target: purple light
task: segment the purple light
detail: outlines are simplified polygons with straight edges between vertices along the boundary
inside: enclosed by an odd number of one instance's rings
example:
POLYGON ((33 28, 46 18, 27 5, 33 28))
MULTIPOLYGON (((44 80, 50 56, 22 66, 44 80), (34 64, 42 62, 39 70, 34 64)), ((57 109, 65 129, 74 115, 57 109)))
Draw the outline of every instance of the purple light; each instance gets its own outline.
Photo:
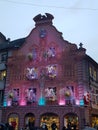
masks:
POLYGON ((25 106, 26 105, 26 101, 25 100, 21 100, 19 104, 21 105, 19 106, 25 106))
POLYGON ((65 105, 65 100, 60 100, 59 103, 59 105, 65 105))

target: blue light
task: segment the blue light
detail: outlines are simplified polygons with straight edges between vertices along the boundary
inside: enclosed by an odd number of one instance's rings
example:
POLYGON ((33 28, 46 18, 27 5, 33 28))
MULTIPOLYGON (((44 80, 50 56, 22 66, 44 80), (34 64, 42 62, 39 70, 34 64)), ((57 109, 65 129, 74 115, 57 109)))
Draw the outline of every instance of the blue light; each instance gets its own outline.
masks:
POLYGON ((40 97, 38 104, 42 106, 45 105, 45 98, 44 97, 40 97))
POLYGON ((80 106, 84 106, 84 100, 82 98, 80 101, 80 106))
POLYGON ((3 103, 4 108, 5 107, 7 106, 7 102, 5 100, 3 103))

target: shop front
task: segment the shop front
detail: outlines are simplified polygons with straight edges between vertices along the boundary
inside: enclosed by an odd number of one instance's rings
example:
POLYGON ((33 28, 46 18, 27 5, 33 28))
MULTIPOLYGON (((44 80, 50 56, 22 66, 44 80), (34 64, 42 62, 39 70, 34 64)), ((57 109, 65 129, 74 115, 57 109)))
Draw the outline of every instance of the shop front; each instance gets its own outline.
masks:
POLYGON ((47 124, 46 125, 48 129, 48 130, 52 130, 53 125, 57 130, 58 129, 59 130, 59 126, 60 128, 59 124, 60 124, 59 120, 59 116, 53 113, 46 113, 42 115, 40 119, 40 127, 43 127, 43 124, 47 124), (54 125, 55 125, 56 126, 54 126, 54 125))
POLYGON ((93 127, 97 127, 98 129, 98 115, 92 115, 91 119, 92 121, 92 125, 93 127))
POLYGON ((12 124, 15 130, 19 130, 19 129, 28 127, 31 128, 36 127, 40 128, 44 126, 43 125, 47 126, 47 128, 48 130, 52 130, 52 127, 55 126, 56 128, 56 130, 60 130, 65 126, 67 128, 68 128, 70 124, 71 129, 75 130, 81 130, 81 126, 83 126, 83 109, 80 110, 77 106, 77 108, 67 107, 63 106, 58 108, 57 106, 51 106, 53 107, 46 106, 48 107, 38 106, 30 106, 23 109, 22 107, 17 107, 16 109, 18 110, 15 110, 13 106, 13 109, 12 107, 4 108, 3 111, 2 122, 6 123, 8 122, 12 124))

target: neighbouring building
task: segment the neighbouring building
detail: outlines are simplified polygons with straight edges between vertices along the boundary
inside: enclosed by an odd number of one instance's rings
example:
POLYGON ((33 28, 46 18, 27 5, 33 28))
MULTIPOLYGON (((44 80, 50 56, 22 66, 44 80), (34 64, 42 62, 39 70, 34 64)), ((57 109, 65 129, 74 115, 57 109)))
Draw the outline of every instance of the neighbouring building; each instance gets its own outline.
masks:
MULTIPOLYGON (((19 39, 12 41, 6 39, 0 41, 0 100, 1 122, 5 123, 8 122, 12 123, 16 130, 29 126, 31 129, 34 125, 36 127, 40 127, 44 124, 47 124, 48 130, 52 130, 51 126, 53 122, 55 122, 58 130, 61 130, 64 124, 67 128, 69 123, 71 123, 73 128, 76 125, 77 130, 81 130, 87 122, 92 126, 98 123, 98 64, 91 57, 86 54, 86 50, 80 42, 79 47, 75 44, 69 42, 63 39, 62 33, 57 30, 53 25, 52 21, 54 18, 51 14, 47 13, 44 15, 39 14, 32 19, 35 21, 35 26, 27 37, 19 39)), ((1 38, 4 39, 3 34, 1 38)))

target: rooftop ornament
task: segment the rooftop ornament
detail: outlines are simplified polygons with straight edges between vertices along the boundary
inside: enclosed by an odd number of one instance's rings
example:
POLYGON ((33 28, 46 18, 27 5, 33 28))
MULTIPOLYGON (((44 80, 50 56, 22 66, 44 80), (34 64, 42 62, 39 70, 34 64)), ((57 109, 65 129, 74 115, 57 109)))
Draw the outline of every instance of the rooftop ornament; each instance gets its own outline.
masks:
POLYGON ((52 24, 52 19, 54 19, 53 15, 49 14, 50 13, 45 13, 45 15, 38 14, 38 15, 33 18, 33 19, 36 23, 37 24, 41 24, 47 22, 52 24))
POLYGON ((83 48, 83 44, 81 43, 79 44, 80 48, 83 48))

